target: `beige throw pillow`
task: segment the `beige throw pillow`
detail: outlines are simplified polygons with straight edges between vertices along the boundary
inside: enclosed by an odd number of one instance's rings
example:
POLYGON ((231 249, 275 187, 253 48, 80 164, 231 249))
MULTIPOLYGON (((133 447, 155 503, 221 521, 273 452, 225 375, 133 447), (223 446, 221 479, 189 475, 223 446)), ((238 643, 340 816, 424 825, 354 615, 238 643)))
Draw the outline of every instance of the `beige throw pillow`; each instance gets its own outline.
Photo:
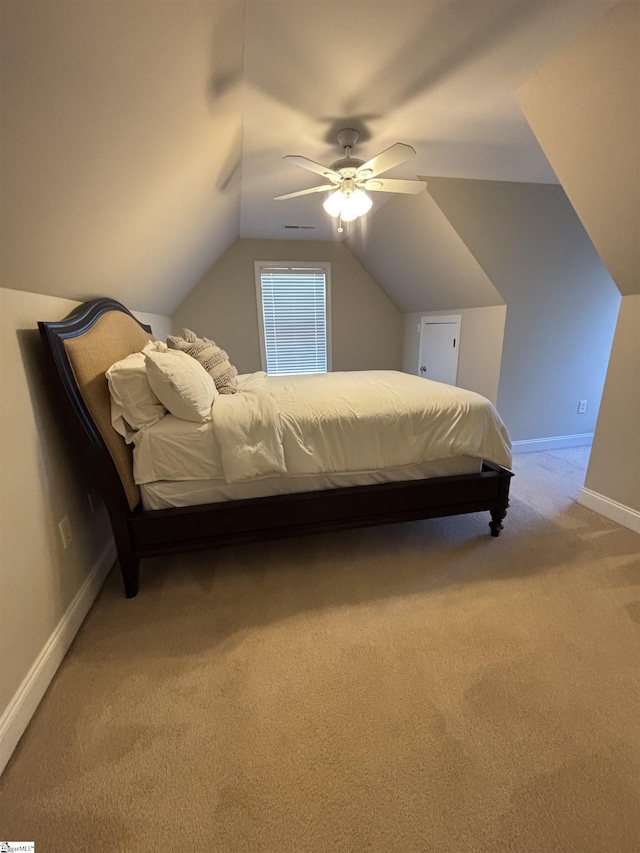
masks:
POLYGON ((199 338, 190 329, 184 329, 182 337, 170 335, 167 339, 168 348, 184 352, 196 359, 205 369, 213 379, 217 390, 221 394, 233 394, 237 392, 237 384, 236 380, 237 370, 229 361, 227 353, 208 338, 199 338))

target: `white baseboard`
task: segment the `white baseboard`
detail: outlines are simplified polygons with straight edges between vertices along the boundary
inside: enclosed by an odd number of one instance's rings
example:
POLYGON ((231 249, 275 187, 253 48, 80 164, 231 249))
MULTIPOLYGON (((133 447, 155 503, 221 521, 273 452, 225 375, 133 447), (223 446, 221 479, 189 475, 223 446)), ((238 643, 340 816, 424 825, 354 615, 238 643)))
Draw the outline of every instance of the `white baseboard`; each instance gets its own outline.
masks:
POLYGON ((635 532, 640 534, 640 512, 584 487, 582 487, 578 495, 578 503, 635 532))
POLYGON ((81 625, 103 584, 105 579, 117 557, 114 543, 111 539, 97 560, 92 570, 82 585, 48 640, 6 709, 0 718, 0 774, 3 771, 81 625))
POLYGON ((590 446, 593 441, 594 433, 586 433, 584 434, 578 434, 517 441, 512 441, 512 448, 513 454, 561 449, 573 447, 590 446))

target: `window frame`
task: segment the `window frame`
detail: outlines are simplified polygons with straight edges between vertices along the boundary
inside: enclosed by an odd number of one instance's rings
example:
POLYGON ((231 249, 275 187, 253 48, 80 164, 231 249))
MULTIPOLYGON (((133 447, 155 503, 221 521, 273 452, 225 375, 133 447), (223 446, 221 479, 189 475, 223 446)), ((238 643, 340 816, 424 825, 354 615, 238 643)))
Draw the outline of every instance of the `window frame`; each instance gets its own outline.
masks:
MULTIPOLYGON (((267 373, 266 350, 261 275, 264 270, 276 269, 293 271, 306 269, 313 270, 322 270, 325 277, 325 323, 326 339, 327 373, 332 372, 331 289, 331 262, 325 261, 254 261, 254 274, 255 278, 258 327, 260 345, 261 369, 267 373)), ((271 375, 321 375, 317 370, 311 373, 277 374, 271 375)))

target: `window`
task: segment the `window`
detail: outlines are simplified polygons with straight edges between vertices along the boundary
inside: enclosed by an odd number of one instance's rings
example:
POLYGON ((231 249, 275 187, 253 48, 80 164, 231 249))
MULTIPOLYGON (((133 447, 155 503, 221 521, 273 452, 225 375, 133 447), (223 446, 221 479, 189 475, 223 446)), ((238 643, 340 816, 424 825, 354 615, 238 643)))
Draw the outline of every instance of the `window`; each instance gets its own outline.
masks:
POLYGON ((255 269, 261 348, 262 367, 270 375, 313 373, 326 373, 331 367, 329 318, 330 314, 330 263, 255 262, 255 269))

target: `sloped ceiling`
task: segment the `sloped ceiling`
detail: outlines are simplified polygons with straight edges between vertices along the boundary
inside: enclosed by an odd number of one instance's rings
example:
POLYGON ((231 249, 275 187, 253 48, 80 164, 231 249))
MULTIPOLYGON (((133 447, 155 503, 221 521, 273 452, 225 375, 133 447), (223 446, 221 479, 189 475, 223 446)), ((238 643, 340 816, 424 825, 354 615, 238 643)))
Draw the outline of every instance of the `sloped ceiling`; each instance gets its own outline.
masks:
POLYGON ((347 246, 374 279, 393 299, 403 313, 496 305, 503 304, 504 301, 479 264, 431 196, 426 192, 419 195, 405 197, 395 196, 365 222, 346 242, 347 246))
POLYGON ((550 160, 554 165, 564 188, 584 226, 623 295, 640 294, 640 175, 638 155, 640 150, 640 4, 635 0, 627 0, 618 4, 521 87, 515 95, 550 160))
MULTIPOLYGON (((317 196, 275 203, 271 196, 317 184, 314 176, 281 160, 288 152, 331 163, 339 154, 334 135, 342 126, 354 126, 362 133, 357 153, 365 159, 399 140, 413 144, 419 156, 388 175, 407 178, 420 174, 554 183, 555 177, 514 100, 513 91, 587 23, 612 5, 612 0, 488 0, 328 2, 324 0, 219 0, 151 2, 77 2, 73 0, 2 0, 0 229, 2 234, 1 286, 80 299, 105 292, 140 310, 170 314, 236 237, 295 237, 282 228, 287 223, 313 226, 299 236, 324 240, 338 238, 317 196)), ((397 293, 399 303, 410 304, 410 293, 397 293)), ((378 193, 377 206, 393 200, 378 193)))
MULTIPOLYGON (((606 10, 608 2, 482 0, 350 2, 303 1, 247 2, 245 33, 245 86, 241 237, 282 238, 285 224, 311 225, 314 230, 299 232, 300 239, 339 239, 334 222, 324 213, 317 195, 274 203, 272 196, 324 183, 319 177, 282 160, 285 154, 300 154, 327 165, 342 155, 335 137, 341 127, 352 126, 362 133, 354 154, 366 160, 399 140, 415 146, 417 157, 386 175, 413 178, 418 174, 538 182, 557 181, 513 96, 513 91, 592 17, 606 10)), ((389 197, 378 192, 375 203, 384 203, 389 197)))
POLYGON ((0 46, 2 82, 1 197, 2 266, 0 283, 5 287, 79 299, 108 294, 135 309, 169 314, 238 234, 240 205, 242 38, 243 8, 238 2, 83 2, 19 0, 4 4, 0 46))

